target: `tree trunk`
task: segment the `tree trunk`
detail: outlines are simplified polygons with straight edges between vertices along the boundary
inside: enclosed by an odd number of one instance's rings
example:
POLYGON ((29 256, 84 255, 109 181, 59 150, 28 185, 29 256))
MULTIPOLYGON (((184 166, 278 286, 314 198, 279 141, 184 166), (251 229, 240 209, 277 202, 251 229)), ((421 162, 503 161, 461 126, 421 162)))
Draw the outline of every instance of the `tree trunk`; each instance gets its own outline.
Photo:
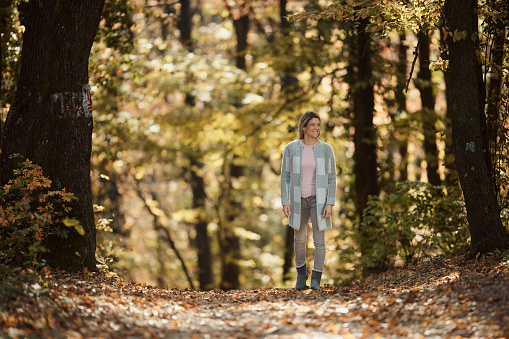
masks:
POLYGON ((293 265, 294 253, 294 230, 292 227, 288 226, 286 229, 285 243, 284 254, 284 259, 282 279, 283 283, 291 279, 289 275, 290 270, 293 265))
POLYGON ((73 202, 71 215, 79 220, 85 231, 85 237, 72 230, 66 240, 59 238, 50 239, 48 260, 51 265, 70 270, 78 270, 84 268, 95 269, 95 244, 96 232, 92 204, 90 173, 90 160, 93 123, 88 74, 88 60, 105 0, 69 0, 65 1, 47 0, 32 0, 19 6, 25 17, 25 29, 21 61, 21 73, 13 105, 7 117, 4 134, 4 148, 2 156, 3 182, 9 181, 16 164, 8 158, 12 153, 20 153, 42 166, 44 173, 50 177, 54 189, 64 189, 75 194, 78 199, 73 202))
POLYGON ((248 10, 247 13, 242 15, 238 18, 233 20, 234 25, 237 39, 236 56, 236 64, 238 69, 246 70, 246 56, 245 56, 247 48, 247 37, 249 30, 249 14, 248 10))
POLYGON ((438 150, 436 142, 436 123, 435 100, 433 92, 433 86, 431 76, 431 72, 429 68, 430 60, 430 37, 425 33, 420 35, 419 54, 419 68, 417 87, 420 92, 422 107, 422 116, 424 140, 423 144, 425 153, 425 157, 427 165, 427 172, 428 182, 433 185, 441 185, 441 180, 438 171, 438 150))
MULTIPOLYGON (((175 11, 173 7, 165 0, 159 0, 159 4, 162 8, 162 12, 168 15, 169 16, 159 16, 159 20, 161 27, 161 36, 163 41, 166 41, 168 37, 169 31, 169 19, 170 15, 174 15, 175 11)), ((160 51, 164 53, 164 50, 160 51)))
POLYGON ((190 5, 190 0, 180 0, 180 6, 181 4, 180 13, 178 24, 178 28, 180 32, 180 40, 183 46, 187 47, 189 50, 193 50, 193 42, 191 37, 192 29, 192 13, 190 5))
MULTIPOLYGON (((404 92, 406 85, 406 79, 408 66, 407 55, 408 46, 405 44, 406 38, 406 33, 402 31, 399 35, 400 39, 398 49, 398 74, 399 76, 396 91, 396 95, 398 114, 400 114, 407 111, 406 96, 404 92)), ((406 131, 403 131, 397 141, 399 151, 401 158, 401 162, 399 166, 399 174, 400 172, 399 181, 406 181, 408 178, 408 172, 407 168, 408 162, 408 140, 406 131)))
MULTIPOLYGON (((232 289, 238 289, 240 286, 239 278, 240 270, 238 263, 240 259, 240 240, 235 233, 234 226, 234 222, 241 212, 241 204, 237 195, 241 193, 233 187, 233 180, 237 180, 244 175, 244 168, 234 164, 235 160, 235 155, 226 155, 224 160, 225 188, 223 192, 223 208, 225 212, 224 224, 221 233, 222 270, 221 289, 225 290, 232 289)), ((236 65, 238 69, 247 70, 245 55, 247 48, 247 37, 249 30, 249 4, 242 5, 238 15, 233 13, 231 8, 229 8, 231 17, 234 25, 237 40, 236 53, 236 65)))
MULTIPOLYGON (((9 39, 9 30, 8 24, 12 9, 12 0, 0 0, 0 32, 1 36, 0 47, 0 73, 3 77, 7 54, 5 48, 9 39)), ((2 103, 3 105, 4 82, 0 80, 0 91, 2 103)), ((1 134, 1 127, 0 132, 1 134)))
POLYGON ((198 259, 199 281, 200 289, 205 290, 209 290, 213 288, 214 281, 213 280, 210 244, 210 239, 208 233, 208 223, 205 217, 205 203, 206 199, 205 184, 203 176, 200 172, 203 170, 203 164, 199 162, 192 156, 189 156, 191 164, 190 169, 191 178, 190 183, 193 195, 193 207, 198 213, 198 219, 195 225, 196 231, 196 240, 198 252, 198 259))
MULTIPOLYGON (((210 247, 210 238, 208 234, 208 222, 205 217, 205 205, 206 199, 205 184, 202 172, 204 165, 197 159, 196 155, 189 155, 190 167, 190 184, 193 196, 192 208, 198 211, 198 219, 195 224, 196 234, 196 242, 198 253, 199 286, 201 290, 211 290, 214 286, 214 282, 212 270, 212 257, 210 247)), ((192 33, 192 14, 190 6, 190 0, 180 0, 181 7, 178 28, 180 32, 180 43, 190 51, 194 51, 194 45, 191 37, 192 33)), ((185 92, 186 97, 185 101, 188 106, 195 106, 195 97, 189 92, 185 92)))
MULTIPOLYGON (((348 72, 350 91, 353 102, 353 124, 355 128, 354 143, 355 147, 354 158, 355 185, 357 216, 359 222, 363 221, 363 212, 367 206, 369 196, 376 196, 380 193, 377 178, 377 150, 376 146, 377 140, 376 132, 373 124, 374 110, 374 87, 372 75, 371 46, 371 36, 366 28, 369 23, 370 17, 361 20, 359 25, 356 29, 356 33, 351 40, 351 57, 348 72)), ((362 256, 371 253, 371 248, 369 228, 358 228, 358 240, 362 256)), ((385 259, 381 258, 375 265, 374 269, 365 269, 363 273, 368 274, 376 270, 383 270, 385 259)))
POLYGON ((446 89, 452 103, 451 108, 452 133, 457 169, 466 204, 467 216, 471 238, 471 242, 468 257, 473 258, 478 253, 487 253, 497 249, 504 250, 509 247, 509 237, 502 224, 496 198, 487 166, 483 155, 483 136, 481 130, 481 117, 485 114, 482 108, 485 102, 478 102, 484 97, 484 93, 479 93, 482 88, 482 70, 476 54, 479 44, 478 40, 473 41, 471 37, 478 34, 477 0, 446 0, 444 10, 447 27, 452 32, 466 32, 466 38, 455 42, 450 36, 447 41, 449 52, 450 86, 446 89))
MULTIPOLYGON (((298 80, 295 74, 295 66, 294 65, 285 68, 281 77, 282 79, 282 90, 285 96, 289 99, 293 98, 297 91, 298 84, 298 80)), ((287 20, 288 12, 286 8, 287 0, 280 0, 280 21, 281 33, 283 38, 285 42, 290 44, 284 48, 282 52, 293 53, 293 45, 289 41, 289 32, 291 28, 291 23, 287 20), (288 48, 288 51, 285 49, 288 48)))
MULTIPOLYGON (((445 181, 448 186, 458 186, 458 180, 455 160, 452 139, 452 131, 451 118, 450 114, 452 110, 452 103, 449 96, 447 94, 448 90, 451 86, 450 77, 450 71, 447 67, 443 72, 446 91, 446 116, 445 147, 444 163, 446 170, 445 181)), ((444 38, 444 32, 442 28, 446 27, 443 21, 440 24, 440 30, 441 57, 444 61, 449 59, 448 52, 444 38)))
POLYGON ((352 68, 350 66, 351 78, 350 88, 353 101, 354 122, 355 130, 354 140, 355 148, 354 160, 355 162, 355 180, 358 216, 362 219, 362 212, 366 208, 369 195, 379 195, 379 189, 377 177, 376 131, 373 124, 374 110, 374 99, 371 58, 371 37, 366 28, 369 21, 369 17, 360 21, 354 43, 355 49, 355 60, 352 68))
MULTIPOLYGON (((504 48, 506 37, 506 30, 505 23, 501 20, 497 20, 489 27, 493 38, 493 45, 491 50, 492 60, 492 67, 488 91, 486 119, 486 124, 485 145, 487 150, 485 154, 486 161, 489 166, 488 168, 492 170, 490 174, 492 178, 493 185, 497 198, 499 198, 500 192, 499 186, 496 184, 497 180, 496 162, 497 142, 499 131, 499 126, 501 125, 500 116, 501 89, 503 76, 504 48)), ((495 6, 497 1, 490 1, 490 6, 495 6)))
MULTIPOLYGON (((192 12, 190 6, 190 0, 180 0, 181 7, 180 14, 178 22, 178 27, 180 34, 180 41, 183 47, 185 47, 188 51, 193 52, 194 50, 194 45, 193 41, 191 37, 192 33, 192 12)), ((185 103, 190 106, 195 106, 196 102, 196 99, 191 90, 186 89, 184 95, 185 93, 185 103)), ((194 75, 192 71, 188 71, 188 75, 185 81, 190 83, 194 81, 194 75)), ((190 88, 187 85, 183 88, 190 88)))
MULTIPOLYGON (((6 46, 10 36, 9 32, 10 30, 8 26, 9 17, 10 17, 12 9, 12 0, 0 0, 0 65, 0 75, 3 77, 0 81, 0 110, 3 110, 6 104, 5 99, 5 93, 6 91, 4 87, 4 72, 7 60, 6 46)), ((2 149, 3 117, 3 113, 0 113, 0 155, 2 149)), ((1 175, 1 166, 0 168, 0 177, 1 175)))
MULTIPOLYGON (((282 277, 282 281, 285 282, 290 279, 289 273, 292 266, 293 266, 294 250, 294 232, 293 228, 288 226, 286 230, 284 253, 284 260, 282 277)), ((298 80, 294 75, 295 71, 295 67, 291 66, 283 70, 282 79, 282 89, 283 95, 290 100, 295 94, 297 92, 298 80)), ((281 32, 284 40, 288 42, 289 30, 291 25, 287 18, 288 12, 286 8, 287 0, 280 0, 280 20, 281 32)), ((291 54, 293 50, 292 45, 288 46, 291 54)))
POLYGON ((240 280, 239 282, 240 269, 238 263, 240 259, 240 240, 235 233, 235 221, 240 217, 242 212, 241 203, 238 196, 239 192, 233 186, 233 181, 238 179, 243 176, 243 167, 237 166, 233 164, 234 156, 226 156, 223 168, 223 172, 225 179, 223 186, 219 209, 223 211, 223 217, 221 217, 220 242, 222 262, 222 272, 220 288, 224 290, 236 289, 240 288, 240 280))

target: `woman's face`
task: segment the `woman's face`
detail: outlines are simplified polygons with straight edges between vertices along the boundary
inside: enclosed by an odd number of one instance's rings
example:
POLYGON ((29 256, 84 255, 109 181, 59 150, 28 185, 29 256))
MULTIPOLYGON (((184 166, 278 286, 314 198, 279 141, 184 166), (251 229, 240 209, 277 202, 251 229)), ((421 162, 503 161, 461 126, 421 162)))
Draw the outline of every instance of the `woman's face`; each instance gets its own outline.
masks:
POLYGON ((320 134, 321 130, 321 123, 320 119, 316 118, 312 118, 303 129, 304 129, 304 136, 307 136, 313 138, 318 138, 320 134))

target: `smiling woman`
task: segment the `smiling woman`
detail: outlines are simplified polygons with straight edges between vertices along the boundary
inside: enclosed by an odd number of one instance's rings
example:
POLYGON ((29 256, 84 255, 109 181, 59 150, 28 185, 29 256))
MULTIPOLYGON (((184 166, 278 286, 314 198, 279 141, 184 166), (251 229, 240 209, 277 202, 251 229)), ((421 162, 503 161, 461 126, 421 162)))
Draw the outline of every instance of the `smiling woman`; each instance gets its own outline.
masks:
POLYGON ((321 120, 317 113, 308 111, 300 119, 298 131, 299 139, 288 144, 284 150, 281 174, 281 201, 285 215, 289 217, 289 224, 295 231, 294 235, 295 261, 298 274, 296 286, 297 291, 306 288, 307 273, 306 262, 306 246, 308 222, 311 218, 315 250, 314 263, 311 279, 311 289, 319 289, 325 257, 325 230, 332 227, 331 219, 332 207, 335 203, 336 183, 336 169, 334 153, 331 146, 319 140, 321 129, 321 120))

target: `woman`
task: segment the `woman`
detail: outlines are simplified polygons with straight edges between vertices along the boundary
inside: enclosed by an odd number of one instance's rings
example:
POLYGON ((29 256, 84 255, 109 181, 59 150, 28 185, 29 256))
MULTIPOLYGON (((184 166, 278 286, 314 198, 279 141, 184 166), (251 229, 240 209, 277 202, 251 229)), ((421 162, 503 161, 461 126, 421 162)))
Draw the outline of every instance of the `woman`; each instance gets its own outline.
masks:
POLYGON ((311 219, 315 252, 310 288, 319 290, 325 257, 325 230, 332 228, 331 219, 332 207, 335 203, 336 181, 336 169, 334 153, 331 146, 319 140, 321 129, 321 119, 316 113, 308 111, 300 119, 298 130, 299 139, 286 145, 283 156, 281 175, 281 198, 284 214, 289 217, 289 225, 294 229, 295 261, 298 274, 295 289, 300 290, 306 288, 307 275, 306 260, 306 247, 308 220, 311 219))

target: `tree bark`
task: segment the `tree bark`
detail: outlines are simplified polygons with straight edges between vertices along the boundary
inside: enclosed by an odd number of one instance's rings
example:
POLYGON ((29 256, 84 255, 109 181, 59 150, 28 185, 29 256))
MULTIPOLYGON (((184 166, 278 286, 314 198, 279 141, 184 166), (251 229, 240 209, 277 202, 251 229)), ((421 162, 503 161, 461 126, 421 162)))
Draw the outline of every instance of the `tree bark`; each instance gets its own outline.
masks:
MULTIPOLYGON (((294 250, 294 232, 293 228, 288 226, 286 230, 284 253, 284 260, 282 277, 282 281, 285 282, 290 279, 289 273, 292 266, 293 266, 294 250)), ((281 77, 282 79, 282 91, 284 96, 289 99, 293 98, 296 92, 297 92, 298 80, 294 75, 295 71, 295 67, 291 66, 283 70, 281 77)), ((280 22, 281 32, 284 40, 288 41, 289 32, 291 25, 287 18, 288 12, 286 8, 287 2, 286 0, 280 0, 280 22)), ((292 45, 288 46, 291 54, 293 50, 292 45)))
POLYGON ((438 171, 438 150, 436 142, 436 124, 435 99, 433 92, 431 73, 429 68, 430 60, 430 39, 427 33, 421 33, 420 37, 419 52, 419 69, 417 87, 420 92, 422 107, 422 117, 424 140, 423 144, 425 153, 425 157, 427 165, 427 172, 428 182, 433 185, 441 185, 441 180, 438 171))
POLYGON ((243 171, 243 167, 234 165, 234 156, 225 156, 223 168, 224 180, 222 192, 219 203, 220 219, 221 228, 220 229, 220 241, 222 265, 222 271, 220 288, 223 290, 240 289, 240 282, 239 280, 240 270, 238 262, 241 258, 240 251, 240 240, 235 233, 235 222, 241 214, 241 203, 238 196, 239 192, 233 186, 233 180, 237 180, 244 175, 243 171))
MULTIPOLYGON (((398 108, 398 114, 400 114, 407 111, 406 96, 404 92, 406 83, 407 70, 408 66, 407 55, 408 46, 405 44, 406 38, 406 33, 402 31, 399 35, 400 39, 398 49, 398 74, 399 76, 396 91, 396 97, 398 108)), ((401 162, 399 166, 399 181, 406 181, 408 178, 408 172, 407 168, 408 162, 408 145, 407 132, 402 132, 398 141, 397 139, 398 148, 401 158, 401 162)))
MULTIPOLYGON (((446 169, 445 182, 450 187, 458 185, 458 180, 452 140, 452 131, 451 118, 450 114, 452 110, 452 103, 449 95, 447 95, 448 90, 451 86, 450 77, 450 71, 447 67, 443 72, 446 91, 446 116, 445 147, 444 165, 446 169)), ((440 30, 441 58, 444 60, 448 60, 449 56, 445 41, 443 28, 446 28, 445 24, 442 19, 440 25, 440 30)))
POLYGON ((444 12, 447 26, 451 32, 466 32, 466 38, 455 42, 451 36, 447 40, 449 55, 450 85, 447 89, 447 94, 452 102, 451 109, 452 133, 457 169, 466 204, 467 216, 471 238, 471 244, 468 254, 468 258, 474 258, 477 253, 487 253, 497 249, 504 250, 509 247, 509 237, 501 222, 500 214, 488 169, 483 155, 483 137, 481 129, 481 116, 485 116, 483 109, 484 103, 478 102, 484 97, 484 93, 480 93, 482 86, 482 72, 476 53, 479 43, 478 38, 474 41, 471 37, 477 35, 478 31, 477 0, 445 0, 444 12))
POLYGON ((93 124, 90 91, 88 81, 88 60, 105 0, 45 0, 33 0, 19 5, 24 17, 25 30, 22 53, 20 77, 13 105, 7 117, 4 133, 4 147, 2 155, 2 182, 9 180, 16 165, 9 157, 14 153, 22 154, 41 166, 46 174, 50 177, 54 189, 64 189, 75 194, 78 199, 73 202, 71 215, 79 220, 85 231, 85 236, 81 236, 72 229, 67 240, 56 238, 50 239, 48 260, 51 265, 71 270, 77 270, 85 268, 95 269, 95 242, 96 234, 92 203, 90 172, 90 161, 93 124))
POLYGON ((189 50, 193 50, 193 42, 191 37, 192 29, 192 13, 190 5, 190 0, 180 0, 180 6, 181 4, 180 13, 178 24, 178 28, 180 32, 180 40, 183 46, 187 47, 189 50))
MULTIPOLYGON (((363 221, 363 214, 370 196, 377 196, 379 192, 377 173, 377 136, 373 122, 374 112, 374 86, 372 74, 371 45, 371 36, 367 29, 370 17, 361 20, 355 32, 350 41, 351 49, 350 64, 348 68, 348 76, 351 96, 353 101, 353 126, 355 127, 354 142, 355 147, 354 154, 355 189, 356 197, 357 219, 359 223, 363 221)), ((359 227, 358 232, 358 241, 362 255, 368 255, 372 248, 370 239, 372 236, 368 227, 359 227)), ((363 274, 367 275, 371 273, 385 268, 385 258, 379 258, 373 269, 364 269, 363 274)))
MULTIPOLYGON (((505 56, 504 49, 506 37, 506 31, 505 22, 501 20, 493 21, 489 28, 493 37, 493 45, 491 50, 492 60, 492 64, 491 73, 488 90, 486 120, 485 147, 486 147, 485 158, 492 179, 493 187, 498 199, 500 194, 500 190, 497 184, 496 165, 496 157, 499 128, 501 124, 500 117, 500 111, 501 93, 503 74, 503 65, 505 56)), ((492 0, 488 4, 493 7, 497 6, 496 1, 492 0)))
MULTIPOLYGON (((205 210, 205 203, 207 198, 205 190, 205 184, 202 172, 204 165, 198 159, 196 155, 188 155, 190 163, 190 184, 193 196, 192 201, 192 207, 198 212, 198 219, 195 224, 196 234, 196 242, 198 253, 199 286, 201 290, 211 290, 214 286, 214 280, 212 270, 212 258, 210 246, 210 238, 208 232, 208 221, 204 218, 205 210)), ((190 6, 190 0, 180 0, 181 7, 178 28, 180 32, 180 40, 182 45, 190 51, 194 51, 194 44, 191 37, 192 33, 192 12, 190 6)), ((186 92, 185 103, 190 106, 195 106, 195 98, 190 92, 186 92)))
POLYGON ((250 21, 248 12, 240 16, 239 18, 233 19, 233 22, 235 29, 237 39, 236 54, 236 64, 238 69, 246 70, 247 65, 246 64, 246 59, 247 41, 247 37, 249 30, 249 25, 250 21))
MULTIPOLYGON (((282 90, 284 94, 288 99, 292 99, 295 95, 297 91, 298 84, 298 80, 295 74, 295 66, 291 65, 290 67, 286 67, 283 71, 281 76, 282 80, 282 90)), ((293 53, 293 45, 289 43, 289 39, 289 34, 291 27, 291 23, 287 20, 288 12, 286 8, 287 0, 280 0, 280 21, 281 33, 284 41, 290 44, 288 46, 284 46, 283 52, 293 53), (288 48, 288 51, 285 49, 288 48)))
MULTIPOLYGON (((0 0, 0 33, 2 36, 0 43, 0 73, 3 77, 6 60, 7 55, 5 47, 9 39, 9 30, 8 23, 12 10, 12 0, 0 0)), ((2 103, 3 105, 4 82, 0 80, 0 91, 2 103)), ((1 134, 1 127, 0 132, 1 134)))
POLYGON ((373 124, 374 110, 374 95, 372 74, 371 47, 371 38, 370 34, 366 29, 369 22, 369 18, 361 19, 356 35, 353 39, 355 58, 350 68, 350 89, 353 100, 353 106, 355 133, 354 137, 355 151, 354 155, 355 167, 355 179, 357 207, 358 216, 362 219, 362 212, 366 208, 369 195, 379 195, 379 189, 377 175, 376 132, 373 124))
MULTIPOLYGON (((0 32, 1 36, 0 43, 0 73, 1 77, 0 84, 0 109, 3 110, 5 106, 5 89, 4 72, 7 60, 6 46, 9 39, 9 30, 8 23, 12 10, 12 0, 0 0, 0 32)), ((3 113, 0 113, 0 154, 2 149, 3 117, 3 113)), ((1 166, 0 168, 0 177, 1 175, 1 166)))
POLYGON ((203 164, 199 162, 192 156, 190 156, 190 172, 191 176, 190 183, 193 195, 193 207, 198 213, 198 219, 195 225, 196 231, 196 240, 198 252, 198 259, 199 281, 200 289, 205 290, 209 290, 213 288, 214 281, 213 280, 210 244, 210 238, 208 234, 208 223, 204 216, 205 212, 205 207, 206 195, 204 178, 200 172, 203 168, 203 164))
MULTIPOLYGON (((233 180, 237 180, 244 175, 244 167, 234 164, 236 155, 226 154, 224 160, 223 172, 225 177, 225 187, 223 191, 222 207, 225 212, 225 216, 221 230, 220 238, 222 257, 222 268, 221 289, 225 290, 232 289, 238 289, 240 286, 239 278, 240 270, 238 263, 241 257, 240 252, 240 240, 235 232, 233 223, 241 212, 241 203, 236 195, 241 193, 233 187, 233 180)), ((237 14, 233 12, 232 7, 228 7, 230 12, 230 16, 233 21, 237 42, 235 59, 237 68, 247 70, 245 55, 248 46, 247 39, 249 28, 249 4, 243 4, 237 14)))

